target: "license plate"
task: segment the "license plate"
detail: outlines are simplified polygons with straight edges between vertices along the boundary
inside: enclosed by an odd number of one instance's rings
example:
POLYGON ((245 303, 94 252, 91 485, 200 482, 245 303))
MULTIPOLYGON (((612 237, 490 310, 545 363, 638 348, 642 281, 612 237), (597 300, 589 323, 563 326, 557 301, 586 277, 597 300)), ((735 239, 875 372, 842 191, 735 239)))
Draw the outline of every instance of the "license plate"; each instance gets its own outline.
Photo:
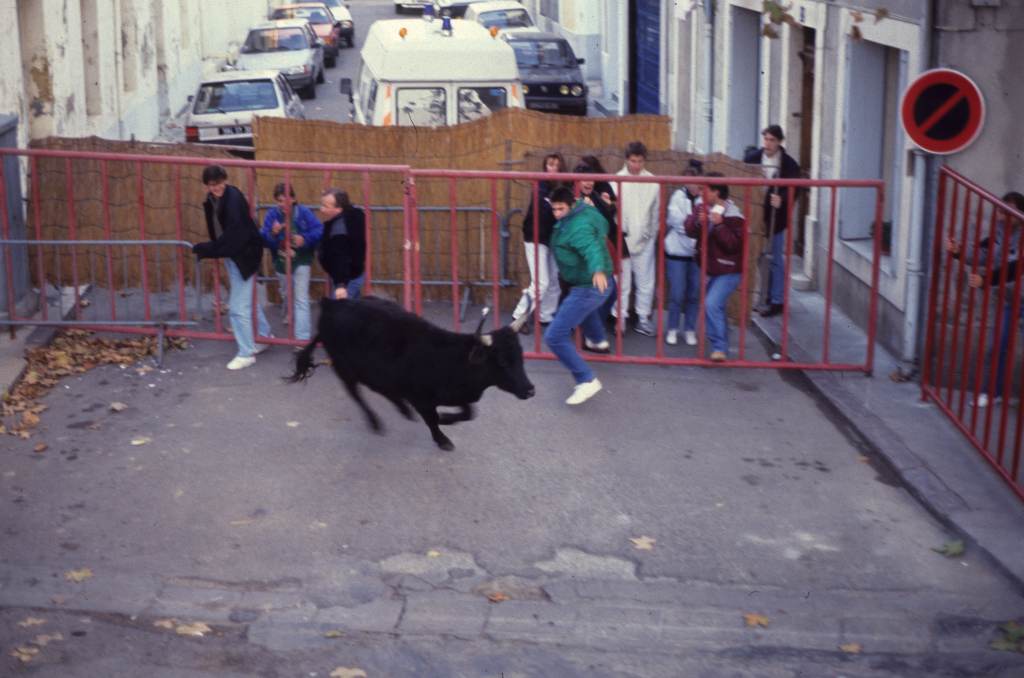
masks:
POLYGON ((558 104, 551 102, 527 102, 527 108, 532 109, 541 109, 550 110, 558 108, 558 104))
POLYGON ((249 128, 246 126, 230 126, 226 127, 219 127, 219 134, 224 135, 245 134, 249 132, 249 128))

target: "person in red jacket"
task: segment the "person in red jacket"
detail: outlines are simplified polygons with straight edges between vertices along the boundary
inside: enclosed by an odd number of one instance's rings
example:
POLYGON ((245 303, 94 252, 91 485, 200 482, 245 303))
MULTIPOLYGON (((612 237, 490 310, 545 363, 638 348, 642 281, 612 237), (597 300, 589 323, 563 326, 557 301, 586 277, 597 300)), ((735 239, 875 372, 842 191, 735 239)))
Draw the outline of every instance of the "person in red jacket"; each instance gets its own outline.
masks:
MULTIPOLYGON (((685 221, 686 234, 697 241, 697 258, 705 268, 707 283, 705 299, 706 333, 712 349, 711 360, 721 362, 726 360, 729 348, 726 306, 729 298, 741 282, 743 267, 743 247, 746 228, 745 220, 739 209, 729 198, 729 187, 724 184, 708 184, 703 187, 702 203, 685 221), (701 251, 706 246, 706 253, 701 251)), ((707 177, 723 177, 720 172, 708 172, 707 177)))

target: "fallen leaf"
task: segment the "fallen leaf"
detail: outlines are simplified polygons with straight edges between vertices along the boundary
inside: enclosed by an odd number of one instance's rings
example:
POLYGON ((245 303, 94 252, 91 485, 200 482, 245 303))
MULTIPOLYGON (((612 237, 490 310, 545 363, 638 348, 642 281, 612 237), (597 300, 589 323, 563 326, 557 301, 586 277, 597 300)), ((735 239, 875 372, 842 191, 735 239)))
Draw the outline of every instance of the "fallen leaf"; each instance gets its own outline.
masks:
POLYGON ((177 623, 175 619, 162 619, 154 622, 154 626, 159 628, 170 629, 174 629, 177 623))
POLYGON ((643 550, 648 551, 653 550, 654 544, 656 543, 656 539, 646 536, 642 536, 637 538, 630 538, 630 541, 633 543, 636 550, 643 550))
POLYGON ((1010 621, 1003 624, 999 627, 1011 641, 1019 641, 1024 640, 1024 625, 1021 624, 1015 621, 1010 621))
POLYGON ((30 616, 23 620, 17 623, 17 626, 27 628, 32 626, 36 626, 45 624, 46 620, 42 618, 38 618, 30 616))
POLYGON ((29 662, 36 655, 40 652, 39 648, 28 646, 22 646, 10 651, 10 655, 25 663, 29 662))
POLYGON ((117 401, 110 403, 110 410, 116 412, 120 412, 124 410, 128 407, 125 403, 117 401))
POLYGON ((174 492, 174 496, 175 498, 179 498, 184 495, 184 490, 179 488, 174 492))
POLYGON ((36 636, 31 642, 40 647, 44 647, 51 642, 56 641, 63 640, 63 637, 61 633, 57 632, 52 634, 41 634, 36 636))
POLYGON ((148 365, 144 365, 135 369, 136 373, 140 375, 144 375, 150 372, 154 369, 148 365))
POLYGON ((26 428, 32 428, 38 425, 41 419, 35 414, 29 411, 27 411, 22 413, 21 420, 21 425, 26 428))
POLYGON ((286 422, 286 427, 294 428, 299 427, 300 423, 297 421, 290 421, 286 422))
POLYGON ((65 597, 58 595, 51 597, 51 602, 55 605, 63 605, 66 601, 65 597))
POLYGON ((743 616, 747 627, 762 627, 767 628, 770 622, 767 616, 755 613, 745 613, 743 616))
POLYGON ((344 636, 344 632, 339 630, 328 630, 322 635, 326 638, 339 638, 344 636))
POLYGON ((488 600, 493 603, 500 603, 506 601, 511 599, 508 595, 501 592, 492 592, 487 595, 488 600))
POLYGON ((932 550, 949 558, 957 557, 963 554, 965 550, 964 542, 961 540, 954 540, 946 542, 941 548, 932 548, 932 550))
POLYGON ((840 644, 839 649, 843 652, 849 654, 860 654, 862 650, 862 646, 858 643, 847 643, 845 644, 840 644))
POLYGON ((433 549, 427 551, 426 555, 430 558, 436 558, 441 556, 442 555, 440 551, 433 549))
POLYGON ((33 449, 34 453, 40 453, 45 452, 48 448, 48 444, 41 442, 35 445, 33 449))
POLYGON ((69 581, 79 583, 94 576, 90 568, 86 567, 78 570, 71 570, 64 573, 64 578, 69 581))
POLYGON ((1019 641, 1013 641, 1004 637, 991 641, 989 645, 990 648, 998 651, 1019 652, 1024 653, 1024 644, 1019 641))
POLYGON ((342 667, 338 667, 329 674, 329 678, 367 678, 366 672, 362 669, 342 667))
POLYGON ((202 622, 195 622, 191 624, 183 624, 176 627, 175 630, 178 635, 197 637, 202 637, 206 633, 211 632, 211 628, 206 624, 202 622))
POLYGON ((144 445, 151 442, 151 438, 146 436, 143 436, 132 439, 129 443, 133 446, 139 446, 144 445))

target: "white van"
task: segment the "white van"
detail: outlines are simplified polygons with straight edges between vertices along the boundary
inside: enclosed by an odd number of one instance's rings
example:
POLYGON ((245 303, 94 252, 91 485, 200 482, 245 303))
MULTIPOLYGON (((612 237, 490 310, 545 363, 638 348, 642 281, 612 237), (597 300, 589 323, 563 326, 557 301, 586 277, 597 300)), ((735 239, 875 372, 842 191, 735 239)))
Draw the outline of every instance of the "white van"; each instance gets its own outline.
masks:
POLYGON ((372 23, 360 54, 361 62, 356 88, 350 79, 342 79, 340 89, 353 103, 353 120, 358 123, 379 126, 437 127, 475 120, 501 108, 524 107, 524 95, 513 50, 504 40, 478 23, 455 19, 425 19, 383 20, 372 23))

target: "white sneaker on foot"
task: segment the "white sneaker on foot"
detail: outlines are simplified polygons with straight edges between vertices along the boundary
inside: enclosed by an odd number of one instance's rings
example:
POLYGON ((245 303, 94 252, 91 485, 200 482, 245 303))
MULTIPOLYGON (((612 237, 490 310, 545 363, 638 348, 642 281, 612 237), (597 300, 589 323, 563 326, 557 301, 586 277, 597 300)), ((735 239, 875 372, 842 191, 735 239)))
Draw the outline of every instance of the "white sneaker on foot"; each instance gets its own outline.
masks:
POLYGON ((684 333, 685 343, 689 346, 696 346, 698 342, 697 337, 695 332, 691 330, 686 330, 684 333))
POLYGON ((678 345, 678 331, 673 329, 668 331, 665 338, 666 344, 671 345, 678 345))
POLYGON ((982 393, 977 398, 977 399, 971 403, 979 409, 986 408, 990 405, 996 405, 1000 403, 1002 399, 1001 395, 991 398, 986 394, 982 393))
POLYGON ((569 405, 578 405, 588 400, 596 394, 603 388, 598 378, 594 378, 593 380, 576 385, 572 394, 564 401, 569 405))
POLYGON ((236 356, 226 366, 228 370, 240 370, 252 366, 256 361, 255 357, 251 356, 236 356))
POLYGON ((606 339, 599 342, 593 342, 586 338, 584 338, 584 349, 591 352, 605 354, 610 353, 610 344, 606 339))

